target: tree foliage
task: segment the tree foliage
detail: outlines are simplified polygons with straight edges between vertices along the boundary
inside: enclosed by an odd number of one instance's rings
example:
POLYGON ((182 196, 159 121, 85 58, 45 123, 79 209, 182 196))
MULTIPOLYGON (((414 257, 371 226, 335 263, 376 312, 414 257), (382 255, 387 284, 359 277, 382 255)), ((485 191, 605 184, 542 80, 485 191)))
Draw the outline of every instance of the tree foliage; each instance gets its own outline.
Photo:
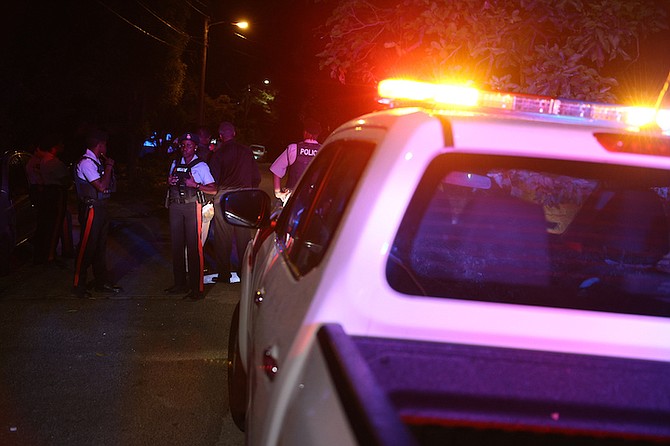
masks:
POLYGON ((406 75, 427 78, 452 78, 472 81, 489 88, 590 100, 609 101, 614 99, 612 89, 616 84, 616 80, 603 74, 614 64, 637 58, 640 40, 667 27, 666 9, 658 2, 647 0, 408 0, 396 1, 372 0, 343 0, 337 5, 321 33, 327 45, 319 55, 321 68, 329 70, 331 76, 343 82, 375 82, 384 77, 406 75))

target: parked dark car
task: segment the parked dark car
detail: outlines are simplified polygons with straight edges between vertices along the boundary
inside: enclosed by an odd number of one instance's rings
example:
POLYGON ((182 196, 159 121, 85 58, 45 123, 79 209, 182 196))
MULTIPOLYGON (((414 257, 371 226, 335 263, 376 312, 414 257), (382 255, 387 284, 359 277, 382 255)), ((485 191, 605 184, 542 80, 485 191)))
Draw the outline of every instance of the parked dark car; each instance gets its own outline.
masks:
POLYGON ((11 258, 15 248, 28 240, 34 235, 36 227, 36 210, 31 201, 29 194, 29 184, 26 173, 26 165, 32 154, 21 151, 6 151, 0 159, 0 274, 5 274, 9 272, 11 258))

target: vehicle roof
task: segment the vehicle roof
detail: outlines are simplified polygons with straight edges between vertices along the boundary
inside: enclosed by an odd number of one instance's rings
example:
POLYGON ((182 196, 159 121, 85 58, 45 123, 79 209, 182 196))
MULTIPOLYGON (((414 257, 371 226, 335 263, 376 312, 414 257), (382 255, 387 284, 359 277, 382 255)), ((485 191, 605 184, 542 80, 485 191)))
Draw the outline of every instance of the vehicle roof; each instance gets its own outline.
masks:
MULTIPOLYGON (((621 123, 570 117, 525 113, 491 111, 464 112, 457 110, 448 111, 417 107, 382 109, 343 124, 330 137, 336 138, 344 132, 349 138, 348 130, 356 129, 359 133, 362 129, 379 128, 387 131, 399 125, 405 128, 404 122, 411 122, 405 132, 419 132, 420 123, 436 120, 442 124, 442 140, 441 147, 459 152, 527 156, 545 158, 665 168, 670 168, 670 157, 662 155, 627 153, 608 150, 596 139, 596 134, 606 134, 619 135, 623 138, 645 135, 662 140, 670 141, 670 137, 637 131, 621 123)), ((416 146, 413 150, 429 150, 428 146, 416 146)), ((391 149, 386 147, 385 156, 392 156, 391 149)))

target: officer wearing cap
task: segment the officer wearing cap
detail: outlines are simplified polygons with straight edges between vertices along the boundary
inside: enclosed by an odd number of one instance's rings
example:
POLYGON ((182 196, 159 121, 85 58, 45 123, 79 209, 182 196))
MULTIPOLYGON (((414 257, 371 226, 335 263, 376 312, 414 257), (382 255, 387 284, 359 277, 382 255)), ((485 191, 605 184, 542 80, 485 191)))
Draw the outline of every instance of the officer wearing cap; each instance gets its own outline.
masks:
POLYGON ((76 259, 74 275, 73 293, 76 297, 83 298, 91 296, 87 289, 86 277, 88 268, 92 266, 95 281, 94 290, 105 293, 117 293, 121 291, 120 287, 111 284, 108 280, 108 273, 106 265, 106 248, 109 225, 107 202, 111 195, 115 191, 114 160, 107 156, 107 133, 95 130, 89 133, 86 140, 87 150, 77 164, 74 178, 78 201, 78 214, 80 226, 80 240, 76 259))
POLYGON ((181 152, 181 156, 172 162, 167 180, 168 188, 169 215, 173 265, 174 284, 164 291, 168 294, 186 294, 184 298, 195 300, 204 298, 204 261, 203 248, 201 242, 202 220, 202 193, 215 194, 217 189, 208 165, 195 154, 199 141, 197 134, 193 133, 186 133, 179 138, 179 145, 181 152), (188 260, 188 280, 186 265, 188 260))

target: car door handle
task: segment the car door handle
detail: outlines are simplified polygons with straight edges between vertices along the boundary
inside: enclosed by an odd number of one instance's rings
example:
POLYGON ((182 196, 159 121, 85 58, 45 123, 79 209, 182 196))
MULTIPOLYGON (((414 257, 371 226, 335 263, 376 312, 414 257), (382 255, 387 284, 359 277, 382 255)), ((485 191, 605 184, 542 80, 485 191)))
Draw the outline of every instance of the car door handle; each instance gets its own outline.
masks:
POLYGON ((278 372, 278 363, 275 357, 272 353, 272 348, 265 348, 263 355, 263 369, 267 377, 272 381, 273 381, 275 377, 278 372))

